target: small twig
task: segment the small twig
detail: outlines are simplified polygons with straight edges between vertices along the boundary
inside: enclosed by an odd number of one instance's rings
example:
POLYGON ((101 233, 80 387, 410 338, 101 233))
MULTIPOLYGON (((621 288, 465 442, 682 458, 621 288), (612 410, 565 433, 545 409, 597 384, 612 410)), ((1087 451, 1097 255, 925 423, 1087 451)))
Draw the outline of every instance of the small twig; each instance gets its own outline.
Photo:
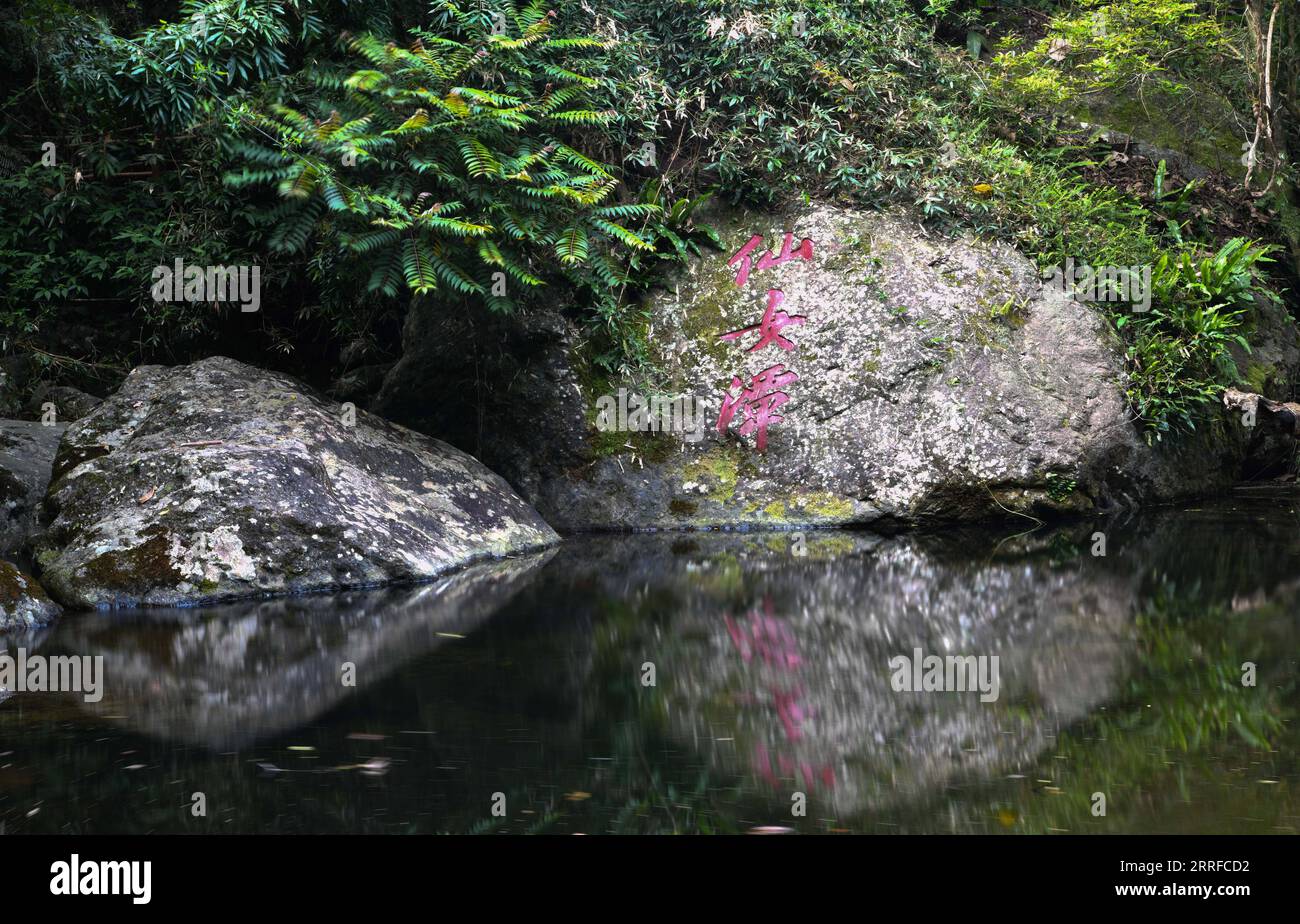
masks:
POLYGON ((1004 511, 1010 514, 1032 520, 1040 526, 1044 525, 1045 521, 1031 515, 1025 513, 1012 510, 1006 507, 999 502, 987 485, 985 485, 985 489, 994 504, 1004 511))

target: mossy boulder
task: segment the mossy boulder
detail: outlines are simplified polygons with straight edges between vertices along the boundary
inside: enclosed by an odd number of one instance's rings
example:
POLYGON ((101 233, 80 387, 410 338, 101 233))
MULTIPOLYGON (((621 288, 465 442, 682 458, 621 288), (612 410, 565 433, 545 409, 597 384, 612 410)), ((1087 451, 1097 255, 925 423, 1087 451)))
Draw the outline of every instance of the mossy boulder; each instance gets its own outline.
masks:
POLYGON ((9 562, 0 561, 0 632, 20 631, 40 627, 53 621, 61 613, 61 608, 51 600, 37 581, 9 562))
MULTIPOLYGON (((473 449, 560 529, 762 528, 957 521, 1012 514, 1067 514, 1214 491, 1237 478, 1249 436, 1225 417, 1190 438, 1149 447, 1125 407, 1123 349, 1101 306, 1082 303, 1043 283, 1035 265, 1009 245, 929 233, 906 215, 875 213, 816 202, 768 214, 718 208, 708 219, 727 247, 697 259, 647 302, 652 371, 623 376, 593 373, 588 338, 558 314, 506 322, 476 337, 468 320, 415 311, 407 323, 406 354, 385 383, 381 412, 473 449), (623 389, 627 394, 692 397, 699 408, 702 433, 599 430, 597 406, 623 389), (739 433, 747 411, 738 407, 731 427, 718 428, 723 397, 778 363, 799 377, 778 389, 786 396, 760 450, 756 432, 739 433), (723 337, 760 324, 772 289, 784 294, 777 309, 805 319, 780 330, 792 349, 771 342, 757 350, 758 332, 723 337), (786 233, 811 241, 812 255, 759 269, 762 253, 779 254, 786 233), (728 261, 756 234, 763 238, 744 286, 728 261), (457 405, 427 400, 430 393, 487 396, 457 405), (460 414, 459 429, 435 405, 460 414)), ((1290 320, 1262 315, 1256 336, 1281 380, 1293 377, 1299 354, 1290 320)))
POLYGON ((134 370, 116 394, 67 431, 58 450, 46 502, 52 521, 37 550, 43 581, 53 596, 70 606, 190 605, 244 597, 342 588, 432 577, 479 559, 503 556, 552 544, 557 535, 504 481, 473 458, 441 442, 316 395, 295 380, 217 357, 181 367, 142 366, 134 370))

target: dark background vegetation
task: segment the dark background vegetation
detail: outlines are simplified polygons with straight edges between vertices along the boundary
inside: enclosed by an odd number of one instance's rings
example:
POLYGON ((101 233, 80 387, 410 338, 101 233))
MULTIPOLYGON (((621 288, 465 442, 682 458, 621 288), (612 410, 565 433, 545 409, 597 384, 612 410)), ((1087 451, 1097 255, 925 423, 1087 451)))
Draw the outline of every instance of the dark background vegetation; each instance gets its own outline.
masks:
POLYGON ((1138 421, 1157 437, 1190 423, 1220 387, 1244 377, 1229 352, 1247 338, 1259 299, 1290 299, 1300 256, 1293 169, 1300 28, 1294 4, 1258 0, 992 3, 981 0, 778 0, 757 4, 719 0, 515 0, 215 0, 196 2, 18 0, 0 11, 0 36, 9 64, 0 80, 0 345, 5 413, 16 417, 40 383, 62 382, 104 395, 138 362, 175 363, 217 353, 286 370, 324 389, 355 368, 381 368, 401 354, 401 321, 413 297, 430 300, 438 311, 512 313, 559 304, 591 332, 592 359, 614 373, 644 364, 644 295, 676 264, 717 244, 698 207, 708 199, 756 207, 811 196, 910 212, 939 231, 966 230, 1011 240, 1045 266, 1066 260, 1155 267, 1157 308, 1149 317, 1113 312, 1130 357, 1130 402, 1138 421), (156 302, 149 296, 153 266, 185 263, 261 266, 262 310, 246 315, 233 303, 156 302), (1172 154, 1121 155, 1098 123, 1130 133, 1172 154), (1211 174, 1194 178, 1173 153, 1213 162, 1211 174), (41 163, 45 143, 54 143, 55 165, 41 163))

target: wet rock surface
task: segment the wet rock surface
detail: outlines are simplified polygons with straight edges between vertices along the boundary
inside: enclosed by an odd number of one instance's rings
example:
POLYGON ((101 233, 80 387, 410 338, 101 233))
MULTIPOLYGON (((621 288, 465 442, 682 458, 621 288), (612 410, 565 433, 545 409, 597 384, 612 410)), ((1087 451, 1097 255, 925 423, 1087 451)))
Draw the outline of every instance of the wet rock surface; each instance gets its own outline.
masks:
POLYGON ((73 422, 87 415, 102 403, 103 399, 69 386, 47 386, 38 387, 26 409, 28 414, 34 419, 39 420, 46 416, 63 423, 73 422))
POLYGON ((37 551, 43 582, 53 597, 73 607, 198 604, 249 596, 335 589, 433 577, 477 560, 540 548, 557 540, 553 531, 504 481, 473 458, 437 440, 322 399, 294 380, 218 356, 183 367, 137 367, 116 394, 69 428, 60 445, 46 502, 52 522, 37 551))

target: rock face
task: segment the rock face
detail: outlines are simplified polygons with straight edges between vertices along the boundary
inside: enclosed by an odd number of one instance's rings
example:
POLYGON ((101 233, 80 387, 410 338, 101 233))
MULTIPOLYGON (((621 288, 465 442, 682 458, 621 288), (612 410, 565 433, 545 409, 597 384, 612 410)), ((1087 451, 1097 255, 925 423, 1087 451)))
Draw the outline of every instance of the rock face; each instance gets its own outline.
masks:
MULTIPOLYGON (((1250 437, 1233 417, 1173 444, 1150 448, 1126 413, 1122 351, 1099 310, 1042 284, 1039 272, 1016 250, 973 240, 932 238, 901 217, 854 212, 821 203, 779 214, 710 217, 728 247, 694 263, 649 305, 648 341, 664 378, 647 383, 600 374, 581 354, 580 337, 559 316, 545 315, 475 335, 466 319, 414 309, 407 320, 406 355, 388 374, 376 411, 470 448, 512 482, 557 529, 756 526, 756 527, 965 520, 1006 513, 1074 512, 1200 494, 1231 483, 1238 475, 1250 437), (619 393, 694 399, 699 432, 608 432, 600 429, 602 400, 618 405, 619 393), (777 390, 784 398, 759 450, 756 429, 746 433, 746 402, 737 405, 730 427, 718 429, 722 401, 728 394, 739 398, 754 376, 779 365, 774 389, 762 389, 748 407, 757 412, 764 392, 777 390), (779 340, 761 346, 759 326, 777 289, 780 311, 801 320, 779 328, 779 340), (743 286, 737 284, 740 264, 727 262, 756 234, 762 238, 743 286), (423 400, 431 383, 476 399, 453 408, 423 400), (793 258, 761 267, 759 257, 780 254, 785 232, 792 232, 793 258), (801 259, 800 241, 811 240, 812 259, 801 259), (502 388, 473 387, 485 378, 502 388)), ((1295 329, 1282 313, 1260 308, 1251 367, 1284 382, 1293 379, 1300 356, 1295 329)))
POLYGON ((1300 403, 1273 401, 1261 395, 1229 387, 1224 392, 1222 400, 1224 408, 1237 415, 1250 428, 1252 435, 1247 470, 1257 481, 1270 476, 1286 476, 1292 468, 1297 448, 1296 440, 1300 433, 1300 403))
POLYGON ((0 420, 0 554, 9 554, 24 546, 37 526, 37 509, 49 482, 52 463, 66 425, 43 426, 39 423, 14 420, 0 420))
POLYGON ((431 577, 474 561, 546 546, 558 538, 535 511, 481 463, 444 443, 321 399, 294 380, 219 357, 180 367, 139 366, 126 380, 119 392, 69 429, 60 445, 46 502, 53 521, 37 552, 45 587, 69 606, 189 605, 250 596, 331 589, 431 577))
POLYGON ((54 620, 62 610, 51 600, 36 581, 9 562, 0 561, 0 632, 22 631, 43 626, 54 620))

